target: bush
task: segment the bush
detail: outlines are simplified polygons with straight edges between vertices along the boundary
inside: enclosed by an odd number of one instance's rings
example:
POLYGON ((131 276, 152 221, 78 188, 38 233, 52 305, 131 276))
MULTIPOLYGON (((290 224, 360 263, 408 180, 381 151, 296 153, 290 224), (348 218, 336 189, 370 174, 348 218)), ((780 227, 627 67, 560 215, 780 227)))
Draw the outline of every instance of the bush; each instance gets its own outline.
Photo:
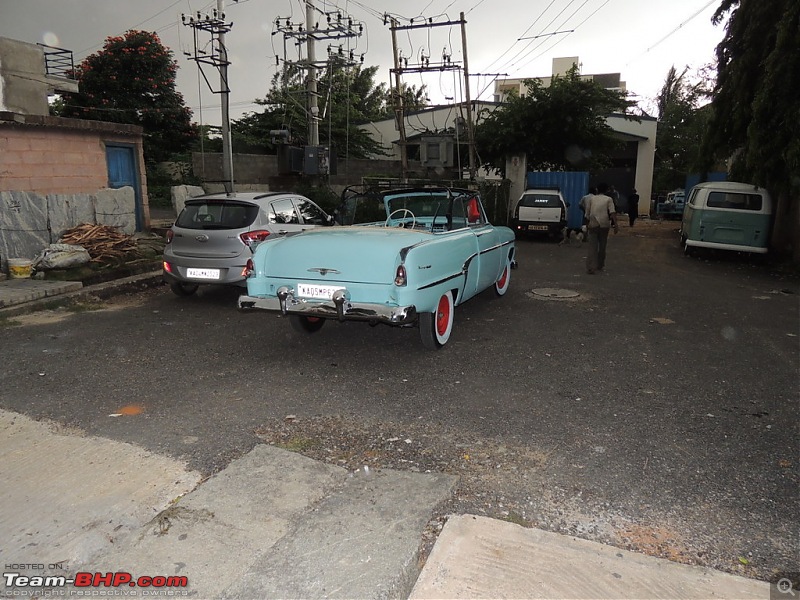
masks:
POLYGON ((201 180, 191 173, 191 165, 187 162, 170 162, 168 163, 149 163, 146 167, 149 206, 159 208, 171 208, 171 187, 179 185, 201 185, 201 180))

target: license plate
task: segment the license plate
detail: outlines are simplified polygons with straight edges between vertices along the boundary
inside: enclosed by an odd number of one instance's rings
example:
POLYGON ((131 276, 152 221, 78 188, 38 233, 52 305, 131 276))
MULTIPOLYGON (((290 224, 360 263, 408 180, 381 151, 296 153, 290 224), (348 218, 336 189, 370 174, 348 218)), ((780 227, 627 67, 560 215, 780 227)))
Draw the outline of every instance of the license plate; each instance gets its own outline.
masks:
POLYGON ((220 269, 215 269, 187 268, 187 277, 197 279, 216 280, 220 278, 220 269))
POLYGON ((529 224, 528 229, 529 230, 543 231, 548 229, 548 227, 543 225, 530 225, 529 224))
POLYGON ((305 284, 298 284, 297 291, 299 297, 330 300, 336 290, 344 289, 340 286, 329 286, 305 284))

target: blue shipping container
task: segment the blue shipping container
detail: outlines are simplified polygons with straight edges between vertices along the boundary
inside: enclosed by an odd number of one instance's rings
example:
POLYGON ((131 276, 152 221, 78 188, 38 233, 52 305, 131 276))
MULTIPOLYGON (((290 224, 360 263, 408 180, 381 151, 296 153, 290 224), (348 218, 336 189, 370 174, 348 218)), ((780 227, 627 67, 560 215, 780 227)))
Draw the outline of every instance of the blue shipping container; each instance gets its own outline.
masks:
POLYGON ((685 197, 688 201, 689 193, 694 186, 702 182, 718 182, 727 181, 727 172, 707 172, 702 179, 700 174, 689 174, 686 176, 685 189, 685 197))
POLYGON ((588 193, 589 177, 589 172, 527 172, 526 189, 542 187, 549 188, 557 187, 568 204, 567 213, 567 227, 573 229, 581 228, 583 221, 583 214, 579 206, 580 199, 588 193))

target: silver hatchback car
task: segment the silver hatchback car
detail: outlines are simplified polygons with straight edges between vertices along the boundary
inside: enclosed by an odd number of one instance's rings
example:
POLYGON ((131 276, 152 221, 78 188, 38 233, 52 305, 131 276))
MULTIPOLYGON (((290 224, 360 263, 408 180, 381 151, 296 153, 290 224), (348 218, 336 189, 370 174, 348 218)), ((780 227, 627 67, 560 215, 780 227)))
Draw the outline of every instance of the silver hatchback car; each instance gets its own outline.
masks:
POLYGON ((247 285, 242 271, 258 243, 282 236, 295 234, 310 228, 333 225, 334 219, 308 198, 293 193, 281 192, 253 192, 228 195, 224 193, 200 196, 189 199, 166 236, 166 244, 163 254, 163 277, 176 295, 185 296, 193 294, 201 284, 247 285))

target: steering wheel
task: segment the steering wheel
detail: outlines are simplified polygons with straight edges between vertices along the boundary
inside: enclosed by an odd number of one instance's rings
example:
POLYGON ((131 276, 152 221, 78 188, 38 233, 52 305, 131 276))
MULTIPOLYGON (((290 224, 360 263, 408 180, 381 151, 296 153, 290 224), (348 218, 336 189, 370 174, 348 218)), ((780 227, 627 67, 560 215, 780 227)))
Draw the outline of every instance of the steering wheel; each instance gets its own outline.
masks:
MULTIPOLYGON (((400 213, 409 215, 412 219, 411 229, 415 228, 416 224, 416 219, 414 213, 408 209, 404 208, 400 208, 395 210, 390 213, 385 223, 384 227, 389 227, 390 222, 396 214, 400 213)), ((407 223, 401 223, 397 226, 405 227, 407 223)))

